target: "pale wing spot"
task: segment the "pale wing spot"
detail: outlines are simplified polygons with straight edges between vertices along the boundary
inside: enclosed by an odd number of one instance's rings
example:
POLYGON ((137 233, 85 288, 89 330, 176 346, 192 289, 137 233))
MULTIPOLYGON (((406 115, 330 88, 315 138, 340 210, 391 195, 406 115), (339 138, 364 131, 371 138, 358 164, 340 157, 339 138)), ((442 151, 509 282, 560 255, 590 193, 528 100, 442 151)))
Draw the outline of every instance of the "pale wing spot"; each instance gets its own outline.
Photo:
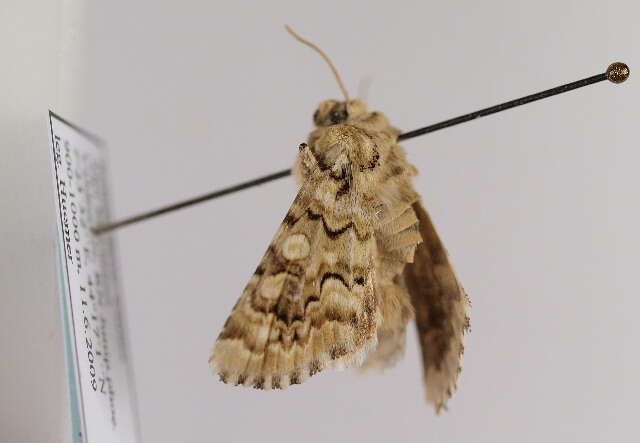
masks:
POLYGON ((350 292, 346 286, 341 281, 330 278, 325 281, 322 290, 321 298, 324 304, 338 307, 347 312, 358 311, 360 301, 355 297, 351 296, 350 292))
POLYGON ((262 328, 258 328, 258 330, 256 340, 257 343, 264 344, 267 342, 269 334, 269 328, 261 327, 262 328))
POLYGON ((336 253, 324 249, 323 253, 323 257, 326 263, 332 266, 336 264, 338 257, 336 253))
POLYGON ((344 291, 332 291, 324 296, 324 303, 333 306, 338 307, 345 313, 357 312, 360 307, 360 301, 354 297, 350 297, 347 291, 346 296, 344 291))
POLYGON ((335 191, 334 186, 330 181, 326 181, 319 184, 316 188, 315 193, 315 197, 317 201, 321 202, 324 207, 328 208, 332 207, 335 203, 335 191))
POLYGON ((293 234, 288 237, 284 242, 282 248, 282 253, 284 257, 288 260, 298 260, 306 258, 309 254, 310 250, 310 246, 308 240, 304 234, 293 234))
POLYGON ((260 289, 260 295, 265 298, 269 300, 274 300, 278 298, 281 293, 283 285, 287 276, 287 274, 283 272, 276 275, 270 276, 265 279, 260 289))

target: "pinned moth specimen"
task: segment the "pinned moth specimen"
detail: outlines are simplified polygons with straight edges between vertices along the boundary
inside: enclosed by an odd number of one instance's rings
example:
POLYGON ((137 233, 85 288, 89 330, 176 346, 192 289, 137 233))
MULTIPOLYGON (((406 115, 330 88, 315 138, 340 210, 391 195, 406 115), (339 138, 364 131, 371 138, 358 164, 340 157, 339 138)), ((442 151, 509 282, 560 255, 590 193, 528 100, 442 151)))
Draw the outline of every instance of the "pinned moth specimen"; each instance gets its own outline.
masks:
POLYGON ((299 185, 298 194, 226 322, 211 352, 209 364, 223 382, 261 389, 282 389, 302 382, 322 370, 358 366, 364 369, 383 369, 392 365, 403 355, 407 323, 413 317, 416 323, 422 354, 427 401, 439 412, 456 388, 463 348, 464 334, 469 326, 469 301, 457 278, 433 224, 412 184, 417 169, 407 161, 404 150, 396 143, 399 133, 381 112, 368 112, 363 100, 350 99, 334 67, 322 51, 287 28, 294 37, 318 51, 331 66, 345 97, 344 101, 328 100, 321 103, 313 115, 315 128, 301 146, 292 171, 299 185))

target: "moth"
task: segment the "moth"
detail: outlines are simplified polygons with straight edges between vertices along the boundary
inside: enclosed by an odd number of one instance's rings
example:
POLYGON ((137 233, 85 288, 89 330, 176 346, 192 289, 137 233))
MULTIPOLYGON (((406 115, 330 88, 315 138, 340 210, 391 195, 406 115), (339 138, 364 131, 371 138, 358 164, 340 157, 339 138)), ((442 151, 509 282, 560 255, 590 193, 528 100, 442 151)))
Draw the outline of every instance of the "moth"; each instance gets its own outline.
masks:
POLYGON ((417 169, 408 162, 404 150, 395 142, 400 131, 393 127, 381 112, 368 112, 364 100, 350 99, 333 65, 323 51, 286 28, 295 38, 319 52, 332 68, 345 97, 345 101, 327 100, 321 103, 313 115, 315 128, 301 145, 292 170, 300 189, 263 257, 234 307, 211 351, 209 365, 223 382, 261 389, 281 389, 301 383, 322 370, 356 366, 364 370, 381 370, 394 365, 404 353, 407 323, 415 318, 422 355, 427 400, 439 413, 457 386, 465 334, 469 327, 469 299, 458 280, 432 222, 412 184, 417 169))

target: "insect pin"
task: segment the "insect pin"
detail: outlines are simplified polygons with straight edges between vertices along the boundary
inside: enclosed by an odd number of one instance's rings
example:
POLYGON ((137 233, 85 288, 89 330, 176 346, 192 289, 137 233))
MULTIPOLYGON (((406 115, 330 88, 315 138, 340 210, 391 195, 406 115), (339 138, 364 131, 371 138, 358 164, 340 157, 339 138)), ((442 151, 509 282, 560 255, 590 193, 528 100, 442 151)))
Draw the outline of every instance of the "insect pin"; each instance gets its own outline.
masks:
POLYGON ((441 241, 411 181, 418 171, 407 160, 404 150, 397 144, 399 133, 381 112, 369 112, 362 100, 350 98, 334 66, 324 52, 286 27, 294 38, 318 52, 330 66, 344 95, 344 101, 328 100, 321 103, 313 115, 314 129, 301 145, 292 171, 300 188, 289 210, 227 320, 211 351, 209 365, 223 382, 261 389, 280 389, 303 382, 320 371, 356 366, 364 370, 383 369, 392 365, 403 355, 408 320, 415 318, 422 355, 427 401, 439 412, 457 386, 465 332, 469 327, 469 301, 453 270, 441 241))

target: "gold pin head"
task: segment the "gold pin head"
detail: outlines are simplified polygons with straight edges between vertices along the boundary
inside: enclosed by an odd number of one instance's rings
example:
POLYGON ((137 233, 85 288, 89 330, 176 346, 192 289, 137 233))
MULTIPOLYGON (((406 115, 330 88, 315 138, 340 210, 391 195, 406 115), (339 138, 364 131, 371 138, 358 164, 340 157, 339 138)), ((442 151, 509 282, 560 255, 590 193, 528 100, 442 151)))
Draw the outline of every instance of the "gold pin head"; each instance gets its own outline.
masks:
POLYGON ((618 84, 624 82, 629 77, 630 73, 629 67, 624 63, 620 62, 617 62, 610 64, 606 71, 607 79, 613 83, 618 84))

